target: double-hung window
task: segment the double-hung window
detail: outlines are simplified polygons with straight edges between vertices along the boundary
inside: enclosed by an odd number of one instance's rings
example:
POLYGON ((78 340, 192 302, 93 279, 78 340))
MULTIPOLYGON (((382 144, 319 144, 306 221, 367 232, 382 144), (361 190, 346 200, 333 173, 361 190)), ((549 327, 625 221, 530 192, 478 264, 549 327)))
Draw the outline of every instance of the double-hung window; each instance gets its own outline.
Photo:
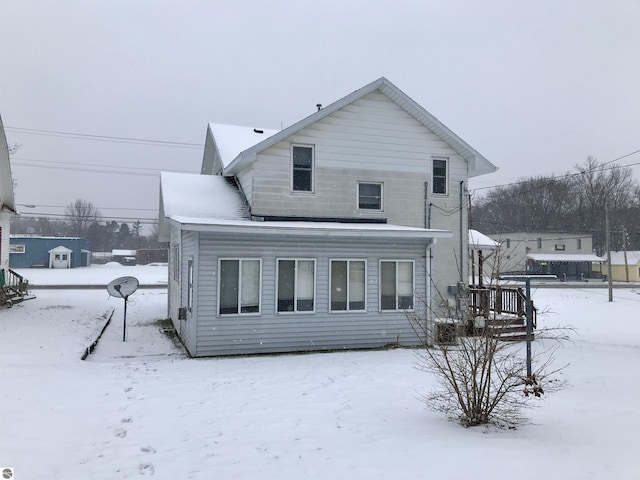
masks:
POLYGON ((292 190, 295 192, 313 192, 314 147, 308 146, 292 145, 292 190))
POLYGON ((277 286, 277 312, 313 312, 315 309, 315 260, 311 259, 278 259, 277 286))
POLYGON ((238 314, 251 314, 260 313, 260 296, 261 260, 257 259, 221 259, 219 265, 219 315, 238 314))
POLYGON ((173 278, 176 282, 180 280, 180 245, 174 245, 172 251, 172 262, 173 278))
POLYGON ((447 194, 448 174, 448 160, 443 158, 434 158, 432 161, 432 194, 447 194))
POLYGON ((412 310, 414 306, 414 261, 391 261, 385 260, 380 262, 380 310, 385 311, 412 310))
POLYGON ((374 210, 381 211, 383 208, 382 185, 381 183, 358 183, 358 209, 365 210, 374 210))
POLYGON ((331 305, 331 311, 362 311, 366 310, 366 265, 364 260, 332 260, 330 264, 331 297, 330 301, 331 305))

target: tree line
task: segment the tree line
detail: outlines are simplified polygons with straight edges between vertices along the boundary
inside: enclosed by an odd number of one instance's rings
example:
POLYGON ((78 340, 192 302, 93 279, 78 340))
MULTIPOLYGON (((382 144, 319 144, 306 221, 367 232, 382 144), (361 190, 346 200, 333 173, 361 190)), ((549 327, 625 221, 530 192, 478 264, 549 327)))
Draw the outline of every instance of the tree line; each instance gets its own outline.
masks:
POLYGON ((143 227, 140 220, 130 223, 104 220, 99 210, 89 201, 78 199, 66 206, 64 217, 57 219, 52 219, 44 217, 14 217, 11 222, 11 234, 28 234, 42 236, 65 236, 86 238, 89 242, 93 252, 109 251, 116 249, 126 249, 135 250, 143 248, 158 248, 163 246, 158 240, 158 230, 157 223, 151 226, 151 230, 147 235, 143 235, 143 227))
POLYGON ((487 234, 496 234, 512 232, 535 232, 592 234, 595 253, 602 255, 606 249, 605 220, 607 213, 609 217, 611 250, 640 250, 640 184, 634 180, 631 168, 609 163, 601 163, 591 156, 584 164, 574 166, 575 170, 564 175, 529 177, 510 185, 499 187, 489 191, 485 196, 475 201, 471 213, 471 227, 487 234))

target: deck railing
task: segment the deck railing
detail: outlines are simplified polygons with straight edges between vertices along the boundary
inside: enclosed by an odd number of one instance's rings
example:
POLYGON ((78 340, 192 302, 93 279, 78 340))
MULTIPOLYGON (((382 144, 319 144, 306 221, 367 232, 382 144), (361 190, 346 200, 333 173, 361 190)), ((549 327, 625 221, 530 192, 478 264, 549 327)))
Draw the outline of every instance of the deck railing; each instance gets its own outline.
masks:
POLYGON ((26 279, 11 269, 0 269, 0 305, 4 305, 6 303, 14 303, 21 300, 28 295, 28 289, 29 285, 26 279))
MULTIPOLYGON (((521 318, 525 317, 526 313, 526 297, 522 288, 518 287, 490 286, 471 286, 469 289, 469 304, 470 314, 475 317, 482 316, 488 319, 493 315, 512 315, 521 318)), ((536 321, 537 311, 532 302, 532 315, 533 327, 536 328, 536 321)))

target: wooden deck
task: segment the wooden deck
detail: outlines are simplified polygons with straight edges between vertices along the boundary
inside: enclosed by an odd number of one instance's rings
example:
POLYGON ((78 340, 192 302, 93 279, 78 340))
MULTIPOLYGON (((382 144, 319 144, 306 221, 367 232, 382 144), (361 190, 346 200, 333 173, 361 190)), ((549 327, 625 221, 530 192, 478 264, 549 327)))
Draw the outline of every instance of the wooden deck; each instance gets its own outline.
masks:
POLYGON ((25 278, 10 269, 0 269, 0 306, 11 306, 24 300, 28 295, 29 284, 25 278))
MULTIPOLYGON (((492 286, 469 286, 469 325, 467 329, 468 334, 490 333, 500 337, 501 339, 514 341, 521 340, 526 340, 526 295, 521 287, 507 287, 496 285, 492 286), (482 327, 477 327, 479 322, 482 327), (478 322, 478 318, 483 321, 478 322)), ((532 324, 534 330, 537 325, 537 311, 532 301, 532 324)))

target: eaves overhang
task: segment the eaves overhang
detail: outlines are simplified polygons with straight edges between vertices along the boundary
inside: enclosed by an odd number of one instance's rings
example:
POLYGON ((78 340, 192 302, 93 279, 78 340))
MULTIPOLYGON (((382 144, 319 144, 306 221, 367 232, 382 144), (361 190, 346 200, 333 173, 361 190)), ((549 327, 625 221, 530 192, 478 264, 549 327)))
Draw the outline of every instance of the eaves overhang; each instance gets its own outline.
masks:
POLYGON ((454 235, 449 230, 424 229, 396 226, 385 224, 383 229, 380 224, 333 224, 329 225, 318 222, 263 222, 241 221, 225 221, 208 223, 187 218, 168 218, 168 224, 183 231, 208 232, 247 238, 255 236, 298 238, 312 238, 385 240, 389 241, 398 240, 426 241, 433 242, 439 238, 450 238, 454 235))
POLYGON ((497 171, 497 167, 490 162, 434 116, 403 92, 386 78, 382 77, 359 89, 271 136, 240 153, 223 171, 223 175, 232 175, 236 174, 256 159, 257 154, 350 104, 368 94, 378 90, 433 132, 452 147, 468 164, 467 175, 473 177, 497 171))

